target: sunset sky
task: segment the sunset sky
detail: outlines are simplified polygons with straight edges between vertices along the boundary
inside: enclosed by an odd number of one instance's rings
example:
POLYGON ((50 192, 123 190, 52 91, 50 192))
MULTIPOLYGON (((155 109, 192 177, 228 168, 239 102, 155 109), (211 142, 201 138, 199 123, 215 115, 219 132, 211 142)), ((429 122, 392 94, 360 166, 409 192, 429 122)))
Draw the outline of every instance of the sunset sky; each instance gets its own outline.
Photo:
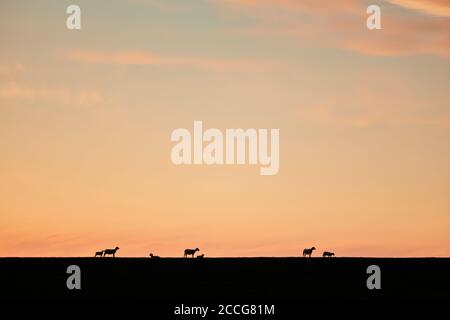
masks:
POLYGON ((450 256, 450 2, 446 0, 335 1, 301 0, 190 0, 40 1, 8 0, 0 3, 0 256, 92 256, 98 250, 119 246, 118 256, 146 256, 151 252, 163 256, 182 256, 184 248, 199 247, 206 256, 298 256, 306 246, 336 252, 337 256, 450 256), (205 128, 280 128, 280 169, 276 176, 260 176, 259 165, 176 166, 170 161, 171 133, 175 128, 192 128, 194 120, 202 120, 205 128), (81 6, 82 30, 66 29, 66 7, 72 3, 81 6), (367 5, 378 4, 382 11, 382 30, 366 29, 367 5))

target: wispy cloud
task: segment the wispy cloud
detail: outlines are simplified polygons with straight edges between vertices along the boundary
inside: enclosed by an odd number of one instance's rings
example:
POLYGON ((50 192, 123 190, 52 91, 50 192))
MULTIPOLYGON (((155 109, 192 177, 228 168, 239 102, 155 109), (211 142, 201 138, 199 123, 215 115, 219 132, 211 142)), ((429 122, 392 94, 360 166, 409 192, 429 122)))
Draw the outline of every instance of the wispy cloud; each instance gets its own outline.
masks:
POLYGON ((296 117, 302 124, 310 126, 329 126, 355 128, 365 128, 375 126, 396 125, 405 126, 438 127, 450 129, 450 123, 449 102, 444 100, 432 106, 429 101, 435 101, 440 99, 430 99, 430 97, 419 97, 412 95, 408 88, 400 83, 398 79, 386 79, 384 84, 372 85, 373 80, 360 78, 358 83, 348 91, 330 96, 317 96, 303 104, 294 111, 296 117))
POLYGON ((416 10, 427 13, 433 15, 446 17, 450 17, 450 1, 446 0, 387 0, 390 2, 397 5, 410 9, 416 10))
POLYGON ((23 72, 27 69, 25 65, 21 63, 17 62, 18 63, 4 63, 0 64, 0 75, 9 75, 23 72))
POLYGON ((348 37, 338 37, 331 43, 336 47, 350 50, 369 55, 380 56, 399 56, 423 54, 427 54, 446 58, 450 58, 450 21, 447 19, 416 19, 410 18, 385 16, 383 19, 383 30, 372 32, 366 30, 358 32, 356 28, 353 31, 349 30, 348 37))
POLYGON ((271 0, 256 1, 252 0, 215 0, 214 3, 228 9, 239 10, 256 18, 256 24, 240 29, 239 33, 255 36, 265 37, 269 36, 290 38, 296 40, 302 45, 308 47, 337 48, 374 56, 396 56, 422 54, 436 55, 441 57, 450 58, 450 21, 447 17, 448 1, 402 0, 395 0, 391 1, 405 8, 411 8, 420 9, 420 12, 435 12, 435 16, 428 15, 412 14, 399 15, 388 6, 382 6, 382 30, 375 30, 371 31, 366 28, 366 8, 360 0, 350 0, 343 3, 339 1, 283 0, 279 1, 271 0))
POLYGON ((102 95, 97 91, 88 89, 76 91, 66 88, 60 88, 50 87, 44 84, 39 86, 32 86, 21 84, 14 82, 10 82, 6 84, 0 85, 0 99, 9 99, 29 101, 52 101, 62 105, 71 105, 87 107, 97 106, 102 103, 104 99, 102 95))
POLYGON ((67 53, 66 56, 69 60, 88 63, 97 64, 130 65, 141 65, 171 67, 190 67, 213 71, 224 71, 251 72, 266 71, 275 68, 277 63, 273 61, 260 60, 256 59, 242 59, 214 58, 175 56, 162 55, 146 51, 126 51, 114 52, 86 50, 81 50, 67 53))
POLYGON ((285 9, 308 12, 313 12, 324 13, 322 12, 349 11, 354 12, 358 7, 362 7, 362 4, 360 0, 346 0, 345 2, 339 1, 328 1, 306 0, 210 0, 210 2, 221 5, 227 6, 231 8, 233 7, 237 8, 242 7, 254 8, 256 6, 261 7, 278 8, 285 9))

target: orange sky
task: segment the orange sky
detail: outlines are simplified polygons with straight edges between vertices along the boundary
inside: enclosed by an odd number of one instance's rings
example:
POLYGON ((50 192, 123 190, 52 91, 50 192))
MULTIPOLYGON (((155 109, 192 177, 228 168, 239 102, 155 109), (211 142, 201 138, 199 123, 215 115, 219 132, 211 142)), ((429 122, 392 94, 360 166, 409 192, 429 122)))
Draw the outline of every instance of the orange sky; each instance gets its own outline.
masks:
POLYGON ((91 256, 98 249, 120 246, 119 256, 146 256, 151 252, 163 256, 181 256, 185 247, 199 247, 206 256, 296 256, 307 246, 335 252, 339 256, 450 256, 450 5, 444 0, 339 1, 249 0, 162 1, 110 1, 75 1, 82 9, 82 30, 70 32, 66 27, 66 7, 74 1, 3 1, 0 5, 0 151, 0 256, 91 256), (276 176, 260 176, 259 166, 175 166, 170 160, 172 130, 183 127, 192 130, 193 120, 202 120, 205 128, 280 128, 280 170, 276 176), (366 29, 366 5, 377 4, 382 8, 382 31, 366 29))

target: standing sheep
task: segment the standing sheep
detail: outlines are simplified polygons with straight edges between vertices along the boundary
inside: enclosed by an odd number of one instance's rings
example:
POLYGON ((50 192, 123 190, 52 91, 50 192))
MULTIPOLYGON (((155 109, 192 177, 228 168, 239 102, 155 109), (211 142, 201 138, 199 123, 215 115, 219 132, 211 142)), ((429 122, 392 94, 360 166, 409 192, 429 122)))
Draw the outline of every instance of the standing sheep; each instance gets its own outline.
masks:
POLYGON ((332 257, 336 255, 332 252, 324 251, 322 256, 325 257, 332 257))
POLYGON ((187 256, 191 255, 193 259, 195 254, 198 250, 199 252, 199 248, 195 248, 197 249, 185 249, 184 253, 184 257, 189 257, 187 256))
POLYGON ((96 252, 94 257, 100 256, 101 258, 103 255, 104 251, 103 250, 101 251, 96 252))
POLYGON ((314 247, 311 248, 307 249, 309 248, 307 248, 303 250, 303 257, 309 256, 310 258, 314 250, 316 250, 316 248, 314 247))
POLYGON ((111 256, 115 257, 115 254, 119 248, 120 247, 115 247, 115 249, 105 249, 104 252, 104 256, 109 255, 113 255, 111 256))

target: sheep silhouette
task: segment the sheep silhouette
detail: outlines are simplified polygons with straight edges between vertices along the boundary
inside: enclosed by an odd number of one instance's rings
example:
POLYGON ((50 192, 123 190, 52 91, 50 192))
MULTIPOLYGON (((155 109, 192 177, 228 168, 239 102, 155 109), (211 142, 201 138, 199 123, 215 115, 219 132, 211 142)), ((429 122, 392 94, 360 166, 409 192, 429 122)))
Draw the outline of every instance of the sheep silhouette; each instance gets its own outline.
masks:
POLYGON ((198 250, 199 252, 199 248, 195 248, 197 249, 185 249, 184 253, 184 257, 188 257, 189 255, 192 256, 193 259, 195 254, 198 250))
POLYGON ((204 259, 202 258, 204 258, 204 254, 200 254, 202 255, 198 255, 196 258, 204 259))
POLYGON ((303 250, 303 257, 309 256, 310 258, 314 250, 316 250, 316 248, 314 247, 310 248, 307 248, 303 250))
POLYGON ((98 251, 96 252, 94 257, 100 256, 101 258, 103 255, 104 251, 102 250, 103 251, 98 251))
POLYGON ((161 258, 158 256, 156 256, 151 253, 149 254, 150 258, 154 259, 161 258))
POLYGON ((324 251, 322 256, 325 257, 332 257, 336 255, 332 252, 324 251))
POLYGON ((111 256, 115 257, 115 253, 116 253, 118 249, 119 251, 119 247, 116 246, 115 249, 105 249, 104 252, 104 256, 109 255, 113 255, 111 256))

